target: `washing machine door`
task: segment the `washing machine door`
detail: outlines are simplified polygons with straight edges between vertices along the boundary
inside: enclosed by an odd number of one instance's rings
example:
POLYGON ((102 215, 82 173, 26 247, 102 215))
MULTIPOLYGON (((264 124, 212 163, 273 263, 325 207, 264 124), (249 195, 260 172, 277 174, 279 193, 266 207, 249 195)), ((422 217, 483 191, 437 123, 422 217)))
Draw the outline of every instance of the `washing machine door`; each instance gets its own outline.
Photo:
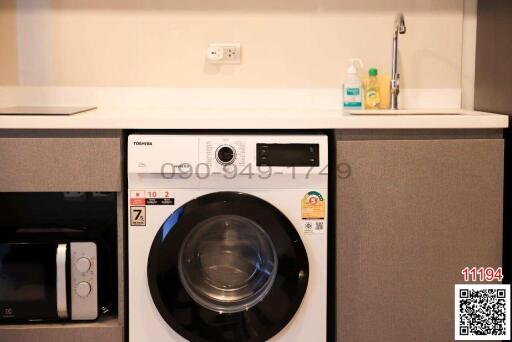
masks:
POLYGON ((283 329, 296 313, 305 294, 308 281, 308 261, 305 248, 296 229, 283 213, 269 203, 255 196, 236 192, 218 192, 196 198, 178 209, 164 222, 153 242, 148 261, 148 282, 153 301, 161 315, 171 328, 185 338, 192 341, 266 341, 283 329))

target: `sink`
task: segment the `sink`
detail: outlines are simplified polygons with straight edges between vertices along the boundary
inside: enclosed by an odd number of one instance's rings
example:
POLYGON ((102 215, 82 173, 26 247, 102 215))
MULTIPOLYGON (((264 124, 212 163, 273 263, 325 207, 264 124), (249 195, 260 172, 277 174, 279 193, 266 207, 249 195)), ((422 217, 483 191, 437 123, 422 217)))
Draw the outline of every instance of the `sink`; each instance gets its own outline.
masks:
POLYGON ((459 109, 400 109, 398 110, 348 110, 347 113, 354 115, 468 115, 473 112, 459 109))

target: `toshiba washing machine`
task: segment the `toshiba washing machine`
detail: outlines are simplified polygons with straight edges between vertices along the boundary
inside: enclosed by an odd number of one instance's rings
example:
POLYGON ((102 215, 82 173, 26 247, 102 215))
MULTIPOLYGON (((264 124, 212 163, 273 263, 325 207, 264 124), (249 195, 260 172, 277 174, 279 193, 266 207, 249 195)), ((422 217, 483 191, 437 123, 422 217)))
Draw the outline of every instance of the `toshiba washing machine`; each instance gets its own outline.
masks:
POLYGON ((128 198, 129 338, 131 342, 225 341, 248 342, 272 341, 289 342, 325 341, 327 328, 327 219, 328 159, 327 136, 321 134, 301 135, 188 135, 184 134, 166 135, 133 134, 128 137, 128 198))

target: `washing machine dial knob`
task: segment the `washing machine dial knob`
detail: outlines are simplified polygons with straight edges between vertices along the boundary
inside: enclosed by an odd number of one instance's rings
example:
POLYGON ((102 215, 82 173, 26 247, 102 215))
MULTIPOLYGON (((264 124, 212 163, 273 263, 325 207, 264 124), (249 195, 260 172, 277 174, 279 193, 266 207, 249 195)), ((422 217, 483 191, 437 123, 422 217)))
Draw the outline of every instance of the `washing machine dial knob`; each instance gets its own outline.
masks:
POLYGON ((231 164, 235 161, 236 157, 236 153, 233 147, 228 145, 222 145, 217 149, 216 154, 216 158, 219 163, 223 165, 227 165, 231 164))

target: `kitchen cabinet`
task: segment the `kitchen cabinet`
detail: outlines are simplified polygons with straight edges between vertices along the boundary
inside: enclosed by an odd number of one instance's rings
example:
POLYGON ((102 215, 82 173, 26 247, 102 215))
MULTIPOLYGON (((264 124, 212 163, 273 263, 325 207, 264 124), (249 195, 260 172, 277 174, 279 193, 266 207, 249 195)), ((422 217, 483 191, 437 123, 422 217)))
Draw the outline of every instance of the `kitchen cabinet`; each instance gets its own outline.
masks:
POLYGON ((45 130, 33 131, 0 131, 0 153, 2 157, 0 165, 0 192, 28 192, 51 191, 121 191, 122 185, 122 168, 121 131, 66 131, 45 130))
POLYGON ((106 130, 100 131, 76 130, 0 130, 0 192, 116 192, 116 210, 117 218, 113 233, 117 240, 117 312, 103 316, 93 322, 40 323, 0 325, 0 341, 19 342, 33 341, 44 342, 84 341, 107 342, 123 342, 125 333, 124 267, 125 193, 123 189, 124 171, 124 142, 121 130, 106 130))
POLYGON ((463 283, 461 271, 465 266, 500 267, 502 258, 503 141, 499 135, 440 132, 402 135, 393 133, 371 132, 367 136, 338 132, 336 157, 339 168, 337 183, 336 278, 336 330, 337 342, 395 341, 450 341, 454 335, 454 284, 463 283))
POLYGON ((19 325, 9 325, 0 327, 0 341, 17 342, 26 342, 30 341, 45 342, 87 342, 91 341, 100 342, 123 342, 123 329, 117 319, 113 318, 107 319, 102 319, 96 322, 88 323, 45 324, 19 325))
MULTIPOLYGON (((487 0, 478 2, 478 17, 475 71, 475 108, 479 110, 488 110, 509 115, 509 121, 512 114, 512 101, 509 100, 512 93, 512 69, 510 65, 510 57, 512 53, 512 41, 510 37, 512 33, 512 1, 504 0, 487 0)), ((505 162, 504 227, 510 227, 512 220, 512 180, 510 176, 512 168, 512 130, 508 127, 504 130, 505 144, 505 162)), ((510 270, 512 263, 512 253, 505 248, 504 253, 504 283, 511 283, 510 270)), ((504 234, 504 245, 510 245, 512 236, 506 228, 504 234)))

